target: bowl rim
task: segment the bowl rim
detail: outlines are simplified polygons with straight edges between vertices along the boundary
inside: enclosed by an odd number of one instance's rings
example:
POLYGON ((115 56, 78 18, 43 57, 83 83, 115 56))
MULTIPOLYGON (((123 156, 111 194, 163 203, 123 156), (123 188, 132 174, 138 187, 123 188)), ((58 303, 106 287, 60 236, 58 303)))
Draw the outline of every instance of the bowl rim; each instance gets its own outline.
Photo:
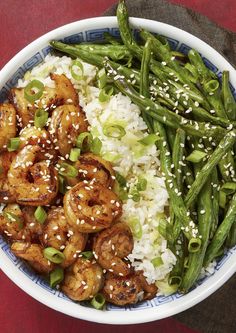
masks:
MULTIPOLYGON (((223 268, 216 272, 202 284, 198 286, 187 294, 177 299, 176 300, 150 308, 125 311, 98 311, 94 309, 85 307, 62 299, 55 298, 55 295, 50 294, 37 285, 27 277, 5 256, 0 260, 0 267, 5 274, 19 287, 35 299, 53 309, 76 318, 106 324, 132 324, 143 323, 161 319, 168 317, 183 311, 195 305, 210 295, 223 285, 236 271, 236 251, 233 250, 230 257, 223 264, 223 268)), ((22 62, 22 65, 29 57, 31 53, 33 55, 47 45, 49 40, 56 38, 57 39, 67 36, 72 32, 102 27, 118 27, 116 16, 90 18, 73 22, 52 30, 38 38, 25 47, 20 51, 2 68, 0 76, 0 87, 2 87, 18 68, 22 62)), ((192 44, 197 45, 196 49, 209 59, 213 59, 215 65, 229 70, 232 78, 231 81, 236 88, 236 72, 232 65, 219 53, 206 43, 197 37, 181 29, 165 23, 141 18, 131 17, 130 24, 136 27, 142 26, 151 31, 157 31, 162 34, 168 35, 181 41, 192 47, 192 44)), ((2 255, 2 250, 0 250, 0 258, 2 255)))

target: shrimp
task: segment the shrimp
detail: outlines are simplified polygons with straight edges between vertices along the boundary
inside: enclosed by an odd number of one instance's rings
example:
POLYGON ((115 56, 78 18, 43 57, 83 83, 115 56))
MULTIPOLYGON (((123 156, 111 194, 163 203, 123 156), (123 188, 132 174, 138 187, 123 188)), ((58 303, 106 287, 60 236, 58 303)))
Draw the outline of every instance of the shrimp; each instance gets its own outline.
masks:
POLYGON ((58 107, 53 111, 49 128, 49 132, 54 143, 59 147, 59 151, 62 156, 65 156, 70 153, 71 148, 75 145, 76 140, 79 134, 87 131, 88 127, 88 123, 83 112, 79 106, 71 105, 63 105, 58 107))
POLYGON ((6 152, 8 151, 1 153, 0 158, 0 167, 1 171, 0 176, 0 203, 13 203, 16 201, 15 198, 14 193, 11 191, 7 176, 8 171, 12 162, 16 155, 16 152, 6 152))
POLYGON ((27 145, 18 153, 12 163, 8 173, 8 180, 11 188, 15 194, 16 200, 19 204, 37 206, 50 204, 52 200, 56 197, 58 190, 58 181, 57 172, 53 166, 49 164, 45 161, 34 163, 41 148, 38 146, 27 145))
POLYGON ((103 159, 99 156, 95 155, 91 153, 84 153, 75 164, 74 166, 78 169, 79 175, 78 179, 82 180, 86 180, 101 184, 109 188, 110 187, 114 184, 115 174, 113 169, 111 163, 103 159))
POLYGON ((123 260, 126 256, 132 252, 133 248, 133 239, 132 234, 129 227, 126 223, 118 223, 107 229, 102 231, 95 236, 93 247, 94 255, 100 265, 105 269, 111 271, 115 275, 123 276, 127 276, 131 271, 131 267, 129 263, 123 260))
POLYGON ((102 288, 103 282, 103 275, 102 268, 97 264, 95 260, 89 260, 81 258, 78 258, 76 262, 66 270, 65 274, 65 278, 62 286, 62 290, 67 296, 76 301, 80 301, 87 300, 91 298, 98 293, 98 291, 102 288))
POLYGON ((30 123, 33 123, 34 119, 34 114, 38 108, 42 108, 49 111, 60 105, 66 104, 70 104, 79 105, 78 96, 71 82, 64 74, 60 75, 56 74, 51 74, 50 77, 55 83, 55 88, 48 87, 44 87, 43 95, 40 100, 32 104, 28 102, 24 95, 24 88, 15 88, 11 89, 9 98, 12 103, 15 107, 18 115, 19 122, 21 127, 24 127, 30 123))
POLYGON ((45 258, 43 254, 43 248, 41 245, 22 242, 13 242, 11 246, 12 251, 16 256, 26 260, 37 272, 42 273, 48 273, 52 271, 54 269, 55 265, 45 258))
POLYGON ((24 219, 22 212, 18 204, 8 204, 4 209, 3 211, 3 215, 0 215, 0 234, 3 234, 13 241, 30 241, 31 237, 30 236, 30 231, 25 228, 24 219))
POLYGON ((118 219, 122 212, 122 208, 121 203, 115 193, 108 189, 104 186, 99 184, 94 184, 92 185, 86 182, 81 182, 76 185, 68 191, 66 193, 63 201, 65 214, 69 224, 75 227, 78 231, 87 233, 91 233, 96 232, 109 227, 116 219, 118 219))
POLYGON ((152 285, 148 285, 145 279, 140 272, 132 273, 127 276, 116 276, 110 273, 106 274, 104 286, 102 292, 106 300, 111 303, 121 306, 130 304, 134 304, 140 301, 147 299, 147 295, 152 298, 156 295, 157 291, 157 287, 153 283, 152 285), (146 282, 144 284, 143 278, 146 282), (145 291, 148 290, 148 293, 145 291))
POLYGON ((37 221, 34 215, 35 211, 35 207, 27 206, 25 206, 21 209, 24 220, 25 226, 25 228, 30 236, 30 241, 33 242, 39 242, 41 236, 43 232, 43 225, 37 221))
POLYGON ((77 257, 80 252, 84 250, 87 240, 88 236, 87 234, 83 234, 75 230, 68 224, 64 214, 64 211, 62 207, 56 207, 58 208, 53 208, 49 211, 46 222, 44 223, 43 232, 41 239, 42 244, 46 247, 52 247, 63 252, 65 259, 61 265, 63 267, 67 267, 75 262, 77 257))
POLYGON ((4 104, 0 104, 0 151, 6 149, 9 139, 15 137, 16 135, 16 112, 14 106, 8 103, 2 103, 4 104))
POLYGON ((57 157, 57 153, 52 142, 51 142, 49 134, 45 129, 38 128, 34 126, 26 126, 20 133, 20 144, 19 148, 21 149, 27 145, 37 145, 41 148, 37 155, 37 159, 40 160, 48 160, 55 161, 57 157))

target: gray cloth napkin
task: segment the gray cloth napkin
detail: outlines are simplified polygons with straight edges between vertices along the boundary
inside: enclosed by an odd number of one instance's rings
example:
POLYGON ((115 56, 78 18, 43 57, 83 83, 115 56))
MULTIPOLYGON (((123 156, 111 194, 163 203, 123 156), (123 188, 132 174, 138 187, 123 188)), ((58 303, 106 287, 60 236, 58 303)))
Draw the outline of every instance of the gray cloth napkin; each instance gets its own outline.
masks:
MULTIPOLYGON (((130 16, 147 18, 167 23, 182 29, 198 37, 206 42, 222 54, 236 67, 236 34, 235 34, 220 27, 203 16, 179 5, 175 5, 162 0, 127 0, 127 4, 130 16)), ((236 306, 236 275, 234 275, 227 283, 212 295, 202 302, 190 309, 175 316, 175 318, 190 327, 204 333, 231 333, 236 332, 236 318, 235 314, 236 306)), ((116 11, 116 5, 107 10, 104 15, 115 15, 116 11)))

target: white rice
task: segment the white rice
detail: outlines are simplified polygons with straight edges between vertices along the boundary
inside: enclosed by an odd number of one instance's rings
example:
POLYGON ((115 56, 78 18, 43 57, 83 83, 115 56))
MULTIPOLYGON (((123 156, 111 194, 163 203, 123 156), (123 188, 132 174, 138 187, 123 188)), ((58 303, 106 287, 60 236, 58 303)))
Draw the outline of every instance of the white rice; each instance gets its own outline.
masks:
POLYGON ((104 158, 114 158, 113 165, 114 169, 126 178, 128 186, 131 188, 136 184, 139 176, 146 178, 147 182, 147 187, 145 191, 140 192, 141 196, 140 201, 136 202, 129 198, 123 205, 123 214, 121 220, 128 223, 133 218, 138 219, 142 227, 142 238, 134 240, 134 248, 132 252, 128 257, 132 264, 135 270, 143 270, 145 276, 150 283, 165 279, 168 274, 176 262, 176 258, 172 252, 167 248, 167 242, 159 233, 157 228, 164 213, 164 207, 168 205, 168 196, 163 179, 158 172, 159 165, 158 152, 155 145, 145 146, 137 141, 147 136, 147 127, 140 115, 140 109, 132 103, 130 99, 120 93, 111 97, 110 101, 106 103, 100 103, 98 98, 99 94, 99 89, 93 86, 94 79, 97 70, 96 67, 83 63, 85 80, 79 82, 73 79, 70 72, 71 58, 64 56, 61 58, 55 56, 47 55, 44 63, 32 69, 31 73, 26 73, 24 79, 18 82, 18 87, 25 87, 30 80, 37 78, 49 87, 53 87, 54 83, 49 76, 50 71, 59 74, 64 73, 71 81, 78 91, 81 105, 91 126, 90 130, 92 133, 93 137, 98 137, 102 142, 102 149, 101 153, 104 158), (103 125, 108 122, 122 125, 125 129, 126 133, 121 139, 113 138, 109 138, 103 134, 103 125), (163 264, 156 269, 150 261, 157 257, 161 257, 163 264))

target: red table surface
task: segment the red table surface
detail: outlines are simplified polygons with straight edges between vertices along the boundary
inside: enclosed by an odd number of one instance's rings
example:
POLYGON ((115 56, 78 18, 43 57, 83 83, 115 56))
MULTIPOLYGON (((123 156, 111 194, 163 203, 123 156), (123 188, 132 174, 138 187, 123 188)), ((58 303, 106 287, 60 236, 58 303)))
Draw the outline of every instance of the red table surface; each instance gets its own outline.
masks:
MULTIPOLYGON (((0 43, 0 68, 2 68, 16 53, 33 40, 45 33, 57 27, 80 19, 97 16, 101 15, 108 7, 117 2, 116 0, 33 0, 2 0, 0 3, 0 20, 1 24, 0 43)), ((25 332, 23 333, 54 332, 61 333, 66 332, 70 333, 75 332, 91 332, 92 330, 105 333, 112 331, 116 333, 120 332, 124 330, 128 333, 150 332, 154 331, 162 333, 194 333, 194 331, 184 326, 171 318, 147 324, 126 326, 111 326, 91 323, 69 317, 53 310, 41 304, 26 294, 17 287, 0 271, 0 333, 12 333, 25 332)), ((193 9, 205 15, 222 26, 232 31, 236 31, 236 21, 235 17, 236 9, 236 0, 170 0, 171 2, 180 4, 193 9)))

